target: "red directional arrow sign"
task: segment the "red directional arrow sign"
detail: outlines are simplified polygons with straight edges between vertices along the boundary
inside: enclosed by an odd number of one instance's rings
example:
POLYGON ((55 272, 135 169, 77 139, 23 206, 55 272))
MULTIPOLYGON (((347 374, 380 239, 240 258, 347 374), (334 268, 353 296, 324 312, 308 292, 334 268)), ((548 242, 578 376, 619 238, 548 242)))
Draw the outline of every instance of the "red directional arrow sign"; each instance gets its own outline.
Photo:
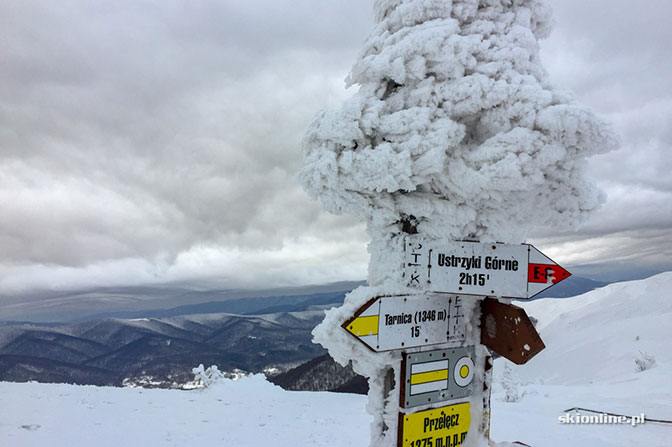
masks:
POLYGON ((431 242, 421 241, 416 238, 408 238, 405 247, 404 279, 408 285, 429 292, 517 298, 531 298, 546 289, 571 276, 570 273, 531 245, 488 244, 473 242, 431 242))

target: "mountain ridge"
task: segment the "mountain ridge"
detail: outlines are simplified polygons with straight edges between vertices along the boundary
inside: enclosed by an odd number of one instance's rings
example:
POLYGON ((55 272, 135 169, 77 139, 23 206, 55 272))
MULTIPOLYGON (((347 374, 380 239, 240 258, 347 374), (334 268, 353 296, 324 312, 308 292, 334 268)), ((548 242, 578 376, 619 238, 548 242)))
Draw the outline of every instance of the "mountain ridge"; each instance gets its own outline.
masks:
MULTIPOLYGON (((87 385, 87 374, 91 375, 90 384, 104 383, 119 385, 125 381, 141 381, 165 387, 174 387, 191 379, 191 369, 199 364, 216 365, 223 371, 241 370, 251 372, 274 370, 284 373, 294 367, 299 369, 277 379, 289 389, 315 389, 363 392, 367 386, 366 381, 336 364, 328 357, 321 357, 325 352, 323 348, 312 343, 311 331, 323 318, 323 309, 342 304, 347 290, 298 295, 243 298, 217 302, 198 303, 160 310, 115 313, 133 318, 116 318, 89 319, 67 323, 0 323, 0 355, 4 356, 0 366, 0 380, 24 381, 35 380, 48 382, 68 380, 67 369, 73 370, 71 380, 87 385)), ((578 294, 599 287, 602 283, 573 276, 545 293, 560 297, 578 294)))

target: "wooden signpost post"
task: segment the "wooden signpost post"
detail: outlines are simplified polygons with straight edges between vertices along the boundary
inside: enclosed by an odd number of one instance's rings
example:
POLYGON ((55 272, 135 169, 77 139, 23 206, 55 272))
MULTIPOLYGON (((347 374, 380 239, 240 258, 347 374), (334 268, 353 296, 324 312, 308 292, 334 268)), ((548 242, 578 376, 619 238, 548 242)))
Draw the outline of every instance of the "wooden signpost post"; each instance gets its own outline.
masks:
POLYGON ((489 436, 491 350, 521 365, 545 348, 525 311, 509 304, 508 299, 529 299, 571 275, 532 245, 491 243, 498 240, 523 241, 533 229, 548 225, 572 226, 598 205, 597 192, 581 174, 584 157, 614 148, 616 139, 605 124, 568 95, 557 95, 539 61, 538 39, 547 31, 550 14, 543 2, 505 1, 375 0, 374 7, 375 25, 348 77, 348 84, 360 86, 340 110, 321 111, 310 125, 303 140, 305 166, 298 177, 305 189, 334 213, 351 213, 362 219, 371 238, 368 284, 348 294, 342 308, 330 311, 313 335, 341 365, 351 362, 355 371, 370 378, 369 408, 373 414, 372 446, 450 447, 479 444, 489 436), (511 38, 511 19, 516 18, 515 40, 511 38))
POLYGON ((530 320, 522 308, 498 301, 496 297, 527 299, 569 277, 570 273, 529 244, 513 245, 455 241, 424 241, 416 236, 407 236, 403 255, 403 279, 407 286, 416 290, 417 294, 374 296, 342 324, 342 328, 376 354, 401 350, 400 374, 390 382, 399 384, 398 447, 454 447, 464 444, 470 430, 476 429, 486 436, 489 430, 490 357, 479 359, 476 345, 482 345, 517 364, 525 364, 545 347, 530 320), (477 422, 474 418, 472 403, 476 391, 482 396, 482 411, 477 422), (466 314, 465 308, 478 313, 477 317, 466 314))

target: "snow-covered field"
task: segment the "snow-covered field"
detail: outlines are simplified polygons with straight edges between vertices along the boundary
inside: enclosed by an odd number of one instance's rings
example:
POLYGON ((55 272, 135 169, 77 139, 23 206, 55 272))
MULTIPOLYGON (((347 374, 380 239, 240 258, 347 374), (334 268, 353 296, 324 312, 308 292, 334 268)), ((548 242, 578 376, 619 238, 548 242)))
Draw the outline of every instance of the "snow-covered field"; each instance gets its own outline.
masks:
POLYGON ((564 410, 575 407, 634 416, 644 413, 646 418, 672 420, 672 273, 664 273, 642 281, 617 283, 577 297, 559 300, 544 299, 523 304, 529 314, 539 319, 538 327, 547 348, 525 366, 515 366, 502 359, 496 361, 492 427, 494 439, 520 440, 535 446, 575 445, 582 446, 672 446, 672 424, 645 424, 634 428, 628 425, 562 425, 557 422, 564 410), (637 371, 636 360, 643 360, 644 355, 655 360, 655 365, 644 371, 637 371), (506 387, 510 398, 521 396, 518 402, 508 403, 506 387))
MULTIPOLYGON (((635 416, 644 413, 647 418, 672 420, 672 345, 672 272, 641 281, 615 284, 579 297, 560 300, 542 300, 524 304, 530 314, 537 317, 547 349, 525 366, 515 367, 500 359, 496 363, 491 436, 498 441, 522 441, 535 447, 553 446, 594 447, 632 446, 672 447, 672 424, 614 425, 562 425, 557 421, 567 408, 580 407, 635 416), (644 371, 637 372, 635 360, 642 358, 643 353, 655 359, 655 365, 644 371)), ((0 383, 0 446, 216 446, 364 446, 368 444, 370 416, 366 413, 364 396, 284 391, 268 383, 259 375, 235 381, 221 381, 207 389, 186 391, 103 388, 60 385, 0 383)))
POLYGON ((364 396, 301 392, 287 392, 265 381, 264 376, 251 376, 236 381, 224 380, 206 389, 187 391, 126 389, 37 384, 0 384, 0 446, 91 446, 102 447, 141 446, 229 446, 233 447, 282 446, 320 446, 361 445, 369 436, 364 396))

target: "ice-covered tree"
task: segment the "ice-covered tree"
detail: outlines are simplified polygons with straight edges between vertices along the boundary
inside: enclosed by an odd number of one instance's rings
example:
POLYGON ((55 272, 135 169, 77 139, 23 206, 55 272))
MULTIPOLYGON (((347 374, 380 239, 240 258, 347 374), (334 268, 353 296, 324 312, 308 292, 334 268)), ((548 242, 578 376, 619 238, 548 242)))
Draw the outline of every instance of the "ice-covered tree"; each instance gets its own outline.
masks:
POLYGON ((375 0, 376 23, 348 78, 348 85, 359 85, 359 90, 337 111, 322 111, 310 125, 303 142, 305 165, 299 179, 309 194, 320 198, 326 209, 334 213, 351 212, 366 220, 372 239, 369 279, 372 284, 384 282, 390 275, 385 260, 400 233, 416 230, 426 238, 522 242, 535 226, 574 226, 601 203, 602 195, 583 175, 584 157, 613 149, 616 140, 607 126, 569 92, 552 86, 540 61, 538 41, 550 33, 551 14, 543 0, 375 0))
POLYGON ((206 388, 210 386, 218 381, 226 378, 226 376, 220 372, 217 366, 213 365, 205 370, 203 364, 200 364, 197 368, 193 368, 192 372, 194 375, 194 382, 201 386, 206 388))
MULTIPOLYGON (((310 125, 303 141, 305 164, 299 178, 308 193, 320 198, 327 210, 335 213, 352 212, 366 221, 370 237, 369 285, 348 294, 342 308, 329 310, 323 323, 314 330, 315 341, 328 348, 330 355, 342 365, 351 360, 355 371, 369 378, 369 411, 373 416, 372 447, 396 445, 400 390, 388 377, 400 377, 401 352, 395 351, 373 353, 345 333, 340 326, 373 297, 408 293, 401 275, 404 235, 417 232, 423 239, 521 243, 535 226, 573 226, 601 204, 602 195, 584 176, 585 157, 612 149, 617 144, 608 126, 567 92, 551 85, 539 57, 539 41, 550 33, 550 10, 542 0, 376 0, 374 5, 377 22, 346 82, 360 87, 339 111, 322 111, 310 125)), ((484 364, 487 351, 480 343, 478 299, 464 301, 465 318, 470 322, 465 344, 476 346, 475 364, 484 364)), ((477 390, 472 395, 472 445, 488 443, 476 434, 487 433, 487 418, 482 418, 486 396, 477 390)), ((488 378, 480 372, 476 380, 486 384, 488 378)))

